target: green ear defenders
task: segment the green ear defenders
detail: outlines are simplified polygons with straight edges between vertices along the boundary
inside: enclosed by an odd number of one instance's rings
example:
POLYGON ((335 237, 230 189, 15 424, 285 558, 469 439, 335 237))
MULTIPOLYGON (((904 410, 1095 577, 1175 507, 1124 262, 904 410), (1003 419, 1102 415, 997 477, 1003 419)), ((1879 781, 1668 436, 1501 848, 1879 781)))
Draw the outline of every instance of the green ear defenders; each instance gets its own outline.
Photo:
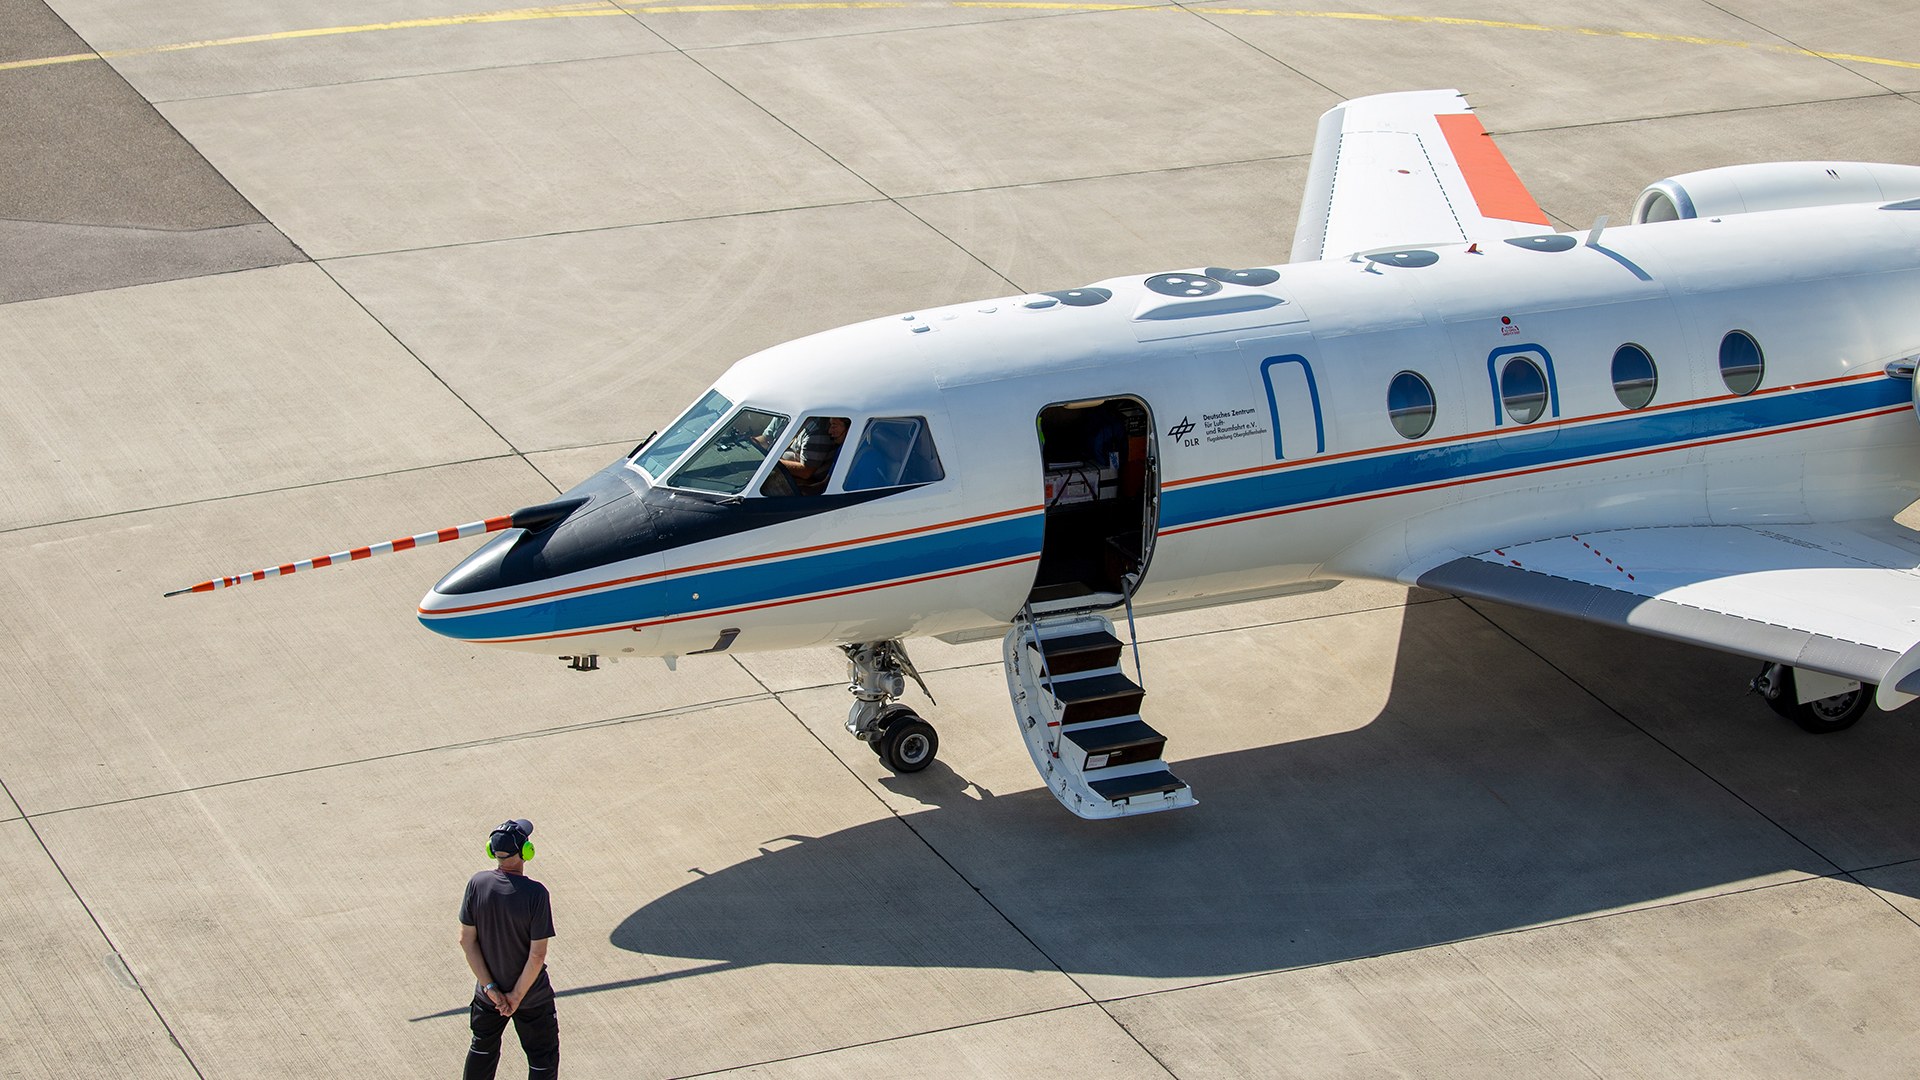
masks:
POLYGON ((535 855, 535 848, 518 822, 508 820, 495 828, 489 838, 486 849, 488 858, 509 858, 517 854, 522 860, 531 860, 535 855))

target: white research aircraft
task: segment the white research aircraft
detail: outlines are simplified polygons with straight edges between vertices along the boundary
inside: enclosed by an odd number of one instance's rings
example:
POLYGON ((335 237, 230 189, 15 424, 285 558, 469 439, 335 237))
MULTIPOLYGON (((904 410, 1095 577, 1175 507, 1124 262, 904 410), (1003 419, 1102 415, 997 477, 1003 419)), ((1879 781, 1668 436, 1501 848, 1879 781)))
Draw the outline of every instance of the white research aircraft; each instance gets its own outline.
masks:
POLYGON ((782 344, 738 362, 668 428, 551 503, 490 520, 195 585, 197 592, 480 532, 507 530, 448 573, 418 605, 422 624, 452 638, 565 657, 582 670, 611 659, 839 645, 850 659, 850 730, 897 772, 925 768, 938 749, 934 729, 897 700, 914 670, 901 638, 998 636, 1018 725, 1044 782, 1071 812, 1103 818, 1192 805, 1192 791, 1168 769, 1106 612, 1151 613, 1273 596, 1347 578, 1385 579, 1557 613, 1761 659, 1756 686, 1776 710, 1814 731, 1848 727, 1873 701, 1890 710, 1920 695, 1920 540, 1890 519, 1920 496, 1920 430, 1910 413, 1920 332, 1920 166, 1817 162, 1736 165, 1660 180, 1640 194, 1631 226, 1556 234, 1456 90, 1384 94, 1347 102, 1322 117, 1291 262, 1274 268, 1188 270, 880 318, 782 344))

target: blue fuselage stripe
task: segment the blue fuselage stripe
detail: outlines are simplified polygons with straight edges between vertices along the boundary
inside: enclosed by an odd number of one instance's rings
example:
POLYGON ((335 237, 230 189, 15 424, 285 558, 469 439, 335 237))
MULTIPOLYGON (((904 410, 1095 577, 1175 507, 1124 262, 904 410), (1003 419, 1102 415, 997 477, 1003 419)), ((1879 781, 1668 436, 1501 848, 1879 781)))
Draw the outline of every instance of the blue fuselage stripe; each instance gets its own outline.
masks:
MULTIPOLYGON (((1457 443, 1422 446, 1355 459, 1303 464, 1205 484, 1171 488, 1162 494, 1161 531, 1316 503, 1681 445, 1826 419, 1905 403, 1908 385, 1888 379, 1874 379, 1600 421, 1516 430, 1457 443)), ((756 606, 1038 556, 1044 521, 1038 512, 1017 518, 774 561, 729 566, 588 593, 448 617, 422 617, 435 632, 470 640, 529 638, 604 626, 666 621, 690 615, 756 606)))
POLYGON ((685 614, 754 606, 1034 555, 1040 548, 1042 519, 1036 514, 934 534, 893 540, 857 548, 814 553, 780 561, 712 569, 661 580, 646 581, 597 593, 561 597, 527 605, 422 621, 436 631, 469 640, 492 640, 554 634, 588 627, 669 620, 685 614))
POLYGON ((1704 407, 1631 415, 1606 421, 1512 430, 1470 441, 1413 448, 1402 452, 1277 470, 1215 484, 1175 489, 1163 496, 1161 530, 1337 499, 1554 465, 1781 427, 1905 403, 1907 385, 1877 378, 1808 391, 1735 399, 1704 407))

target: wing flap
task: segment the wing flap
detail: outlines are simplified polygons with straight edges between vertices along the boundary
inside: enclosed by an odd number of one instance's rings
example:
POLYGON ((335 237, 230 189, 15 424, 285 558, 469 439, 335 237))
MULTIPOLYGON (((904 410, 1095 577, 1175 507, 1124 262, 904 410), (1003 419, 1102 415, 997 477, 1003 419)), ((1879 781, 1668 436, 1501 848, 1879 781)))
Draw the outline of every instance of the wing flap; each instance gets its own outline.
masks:
POLYGON ((1535 234, 1550 226, 1549 221, 1456 89, 1375 95, 1346 102, 1322 116, 1290 260, 1300 262, 1398 246, 1453 243, 1535 234))
POLYGON ((1419 585, 1623 628, 1880 685, 1882 706, 1889 708, 1909 700, 1920 681, 1909 677, 1920 655, 1920 540, 1891 522, 1788 526, 1687 526, 1618 530, 1550 538, 1490 550, 1439 565, 1415 576, 1419 585))

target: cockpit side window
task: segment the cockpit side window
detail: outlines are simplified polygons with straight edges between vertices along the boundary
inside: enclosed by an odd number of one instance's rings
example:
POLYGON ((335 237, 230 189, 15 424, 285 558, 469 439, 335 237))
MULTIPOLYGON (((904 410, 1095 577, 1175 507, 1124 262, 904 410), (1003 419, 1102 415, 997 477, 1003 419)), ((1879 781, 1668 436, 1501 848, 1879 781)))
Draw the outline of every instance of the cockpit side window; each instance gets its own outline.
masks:
POLYGON ((668 482, 672 486, 723 495, 736 495, 743 491, 758 471, 785 428, 789 418, 748 407, 741 409, 677 470, 668 482))
POLYGON ((761 488, 762 494, 770 496, 817 495, 824 492, 832 475, 850 424, 849 418, 813 416, 799 424, 796 435, 783 452, 761 488))
POLYGON ((927 423, 923 416, 870 419, 855 451, 844 486, 847 491, 924 484, 943 479, 944 472, 927 423))
POLYGON ((707 433, 733 405, 729 400, 716 391, 710 391, 666 431, 655 437, 634 459, 635 464, 656 480, 662 477, 684 451, 707 433))

